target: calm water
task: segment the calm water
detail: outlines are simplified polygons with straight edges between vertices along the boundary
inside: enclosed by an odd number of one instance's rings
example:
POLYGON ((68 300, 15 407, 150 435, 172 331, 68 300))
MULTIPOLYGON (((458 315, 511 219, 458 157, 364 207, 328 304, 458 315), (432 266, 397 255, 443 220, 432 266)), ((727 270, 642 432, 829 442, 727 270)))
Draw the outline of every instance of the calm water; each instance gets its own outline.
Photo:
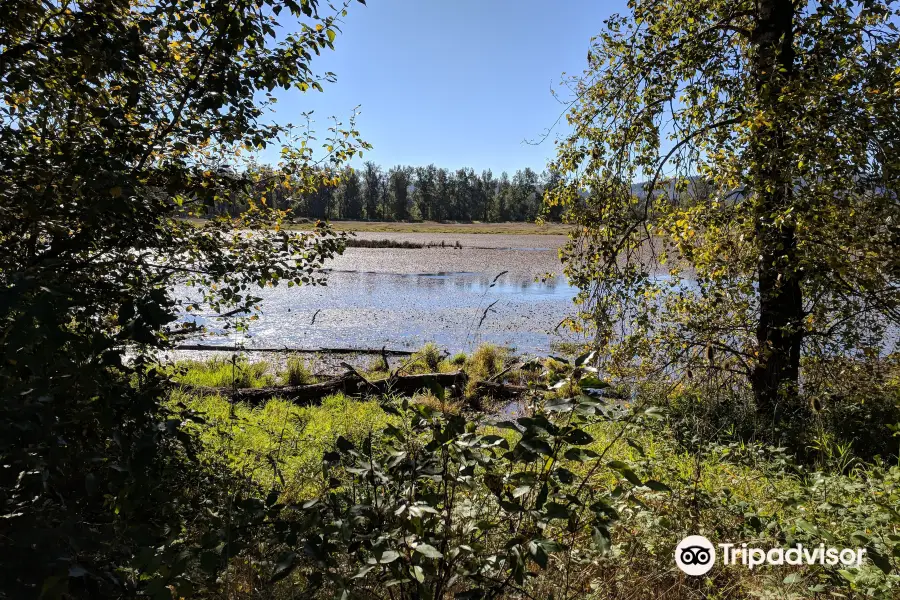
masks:
MULTIPOLYGON (((286 347, 307 348, 334 347, 414 349, 431 340, 449 351, 470 350, 479 343, 489 342, 510 346, 525 354, 549 353, 551 342, 569 339, 554 329, 572 310, 575 291, 562 277, 556 248, 565 240, 557 236, 406 234, 379 233, 358 236, 373 239, 401 239, 419 242, 462 242, 464 249, 373 249, 351 248, 329 264, 328 286, 261 289, 263 311, 258 321, 252 322, 248 337, 208 336, 201 341, 210 344, 232 344, 239 340, 249 347, 286 347), (535 281, 548 273, 555 276, 546 281, 535 281)), ((221 319, 196 318, 212 331, 221 331, 221 319)))

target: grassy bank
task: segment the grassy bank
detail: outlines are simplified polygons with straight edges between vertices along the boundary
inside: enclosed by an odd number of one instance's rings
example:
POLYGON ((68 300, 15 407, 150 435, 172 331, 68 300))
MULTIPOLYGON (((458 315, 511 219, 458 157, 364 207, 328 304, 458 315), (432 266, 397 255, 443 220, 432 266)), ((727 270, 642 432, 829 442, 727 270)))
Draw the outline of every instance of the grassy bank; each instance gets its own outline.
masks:
MULTIPOLYGON (((342 221, 330 221, 331 226, 336 230, 358 232, 471 234, 528 235, 567 235, 571 228, 565 224, 553 223, 540 224, 524 222, 484 223, 479 222, 465 223, 435 222, 431 221, 419 222, 342 221)), ((298 230, 308 230, 314 228, 314 221, 309 222, 286 225, 285 229, 298 230)), ((185 220, 199 226, 204 224, 204 219, 189 218, 185 220)))
MULTIPOLYGON (((539 224, 522 222, 492 223, 478 223, 404 222, 344 221, 331 221, 330 223, 336 230, 361 232, 408 233, 478 234, 523 235, 566 235, 570 230, 569 226, 556 223, 539 224)), ((313 224, 299 224, 288 227, 294 229, 307 229, 312 228, 313 224)))
MULTIPOLYGON (((356 399, 334 394, 317 406, 300 407, 276 398, 259 407, 232 404, 222 395, 195 396, 178 390, 172 393, 171 405, 203 414, 203 422, 189 425, 207 463, 223 464, 236 476, 252 483, 262 499, 273 489, 281 506, 314 506, 316 498, 349 496, 363 503, 368 477, 375 477, 376 496, 387 502, 392 492, 390 463, 410 453, 443 454, 450 445, 465 454, 475 439, 493 440, 462 487, 444 488, 425 482, 420 493, 400 482, 397 489, 433 504, 440 515, 462 517, 452 506, 478 506, 482 521, 462 521, 451 537, 476 553, 501 551, 507 537, 484 517, 520 502, 542 512, 541 473, 555 472, 550 497, 558 508, 571 487, 602 514, 608 533, 586 534, 564 519, 542 524, 546 554, 537 553, 522 581, 501 597, 614 598, 743 598, 896 597, 900 590, 900 469, 895 456, 864 463, 839 457, 813 465, 799 463, 785 450, 724 436, 700 445, 682 438, 665 413, 647 411, 651 397, 609 407, 609 418, 585 419, 575 453, 548 460, 538 454, 535 461, 516 462, 502 448, 520 449, 535 426, 542 437, 572 421, 559 412, 544 413, 541 406, 559 405, 577 385, 565 377, 566 365, 550 359, 526 366, 504 349, 486 346, 469 355, 447 356, 430 344, 402 365, 407 373, 447 372, 462 368, 476 381, 499 375, 543 390, 526 401, 528 415, 517 428, 500 422, 493 409, 473 411, 471 405, 501 406, 472 396, 474 387, 455 400, 434 389, 409 398, 356 399), (767 549, 797 545, 866 548, 869 558, 860 568, 825 565, 749 568, 743 565, 718 566, 703 578, 685 578, 672 561, 675 544, 687 534, 703 534, 715 543, 744 542, 767 549), (497 471, 492 461, 510 460, 511 471, 497 471), (328 456, 349 453, 358 466, 328 456), (443 488, 444 499, 428 495, 443 488)), ((287 598, 307 584, 316 562, 303 566, 259 597, 270 570, 263 551, 248 550, 243 557, 256 567, 242 573, 247 593, 232 593, 229 598, 287 598)), ((187 383, 223 385, 233 364, 220 362, 178 364, 176 379, 187 383)), ((239 384, 250 387, 291 380, 289 372, 238 362, 239 384)), ((423 516, 395 522, 419 536, 450 539, 451 531, 423 516)), ((378 573, 343 560, 331 567, 357 576, 355 590, 378 590, 365 579, 378 573)), ((409 559, 412 585, 426 586, 434 573, 412 569, 420 563, 411 549, 409 559)), ((374 380, 388 376, 383 364, 375 357, 364 374, 374 380)), ((294 381, 310 382, 308 364, 294 365, 294 381)))
POLYGON ((461 249, 462 247, 459 241, 451 242, 442 241, 438 242, 419 243, 415 242, 383 239, 377 240, 371 240, 355 238, 350 238, 346 240, 346 247, 351 248, 416 249, 430 248, 453 249, 461 249))

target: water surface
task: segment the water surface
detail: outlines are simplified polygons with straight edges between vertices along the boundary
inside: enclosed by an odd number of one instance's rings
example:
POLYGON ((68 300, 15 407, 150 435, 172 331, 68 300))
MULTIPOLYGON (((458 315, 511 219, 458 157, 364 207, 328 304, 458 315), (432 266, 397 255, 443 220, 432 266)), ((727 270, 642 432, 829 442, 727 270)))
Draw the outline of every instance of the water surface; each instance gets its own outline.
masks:
MULTIPOLYGON (((460 242, 464 248, 384 249, 350 248, 326 265, 329 271, 327 286, 279 287, 260 290, 262 313, 250 326, 248 337, 206 336, 204 343, 229 345, 239 341, 248 347, 341 348, 375 348, 414 349, 431 340, 451 352, 468 351, 483 342, 502 344, 528 354, 545 354, 551 350, 551 342, 569 339, 556 327, 572 311, 575 292, 562 275, 557 249, 566 239, 560 236, 470 234, 466 235, 369 233, 358 236, 370 239, 396 239, 421 243, 460 242)), ((201 317, 197 320, 213 331, 221 331, 222 320, 201 317)))

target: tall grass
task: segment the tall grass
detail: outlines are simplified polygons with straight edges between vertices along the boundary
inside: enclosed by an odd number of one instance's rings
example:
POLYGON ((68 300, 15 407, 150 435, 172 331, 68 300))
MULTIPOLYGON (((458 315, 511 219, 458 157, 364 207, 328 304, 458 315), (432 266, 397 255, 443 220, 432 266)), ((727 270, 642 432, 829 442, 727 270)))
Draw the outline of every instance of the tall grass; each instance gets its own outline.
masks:
POLYGON ((170 369, 174 380, 189 385, 204 387, 213 387, 228 388, 233 385, 238 388, 252 388, 273 386, 276 382, 276 375, 270 371, 271 365, 267 361, 251 362, 239 358, 233 362, 231 359, 218 357, 204 361, 190 360, 175 362, 170 369))
POLYGON ((247 477, 264 489, 276 486, 284 490, 283 497, 287 502, 314 496, 322 491, 321 462, 323 453, 332 449, 337 438, 341 436, 359 444, 371 433, 387 424, 389 418, 375 401, 356 401, 339 394, 324 398, 320 406, 301 407, 281 399, 272 399, 262 406, 255 408, 240 404, 234 406, 224 397, 217 395, 196 396, 177 390, 170 395, 170 405, 174 407, 180 403, 202 415, 206 423, 188 425, 206 454, 225 459, 234 471, 247 477))
POLYGON ((286 364, 286 368, 280 375, 280 380, 283 385, 298 386, 310 384, 315 382, 311 362, 297 355, 288 357, 286 364))

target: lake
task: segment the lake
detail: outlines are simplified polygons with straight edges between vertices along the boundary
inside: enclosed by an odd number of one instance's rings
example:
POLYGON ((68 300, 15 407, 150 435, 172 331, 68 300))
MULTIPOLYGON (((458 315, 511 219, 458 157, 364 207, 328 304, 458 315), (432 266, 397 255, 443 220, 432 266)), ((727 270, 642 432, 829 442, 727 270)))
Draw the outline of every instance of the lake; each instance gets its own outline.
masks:
MULTIPOLYGON (((328 286, 279 287, 259 290, 263 311, 243 337, 212 335, 201 339, 206 344, 233 345, 240 343, 249 348, 367 348, 414 349, 431 340, 449 352, 468 351, 484 341, 511 347, 524 354, 547 354, 553 341, 572 341, 569 333, 555 330, 561 321, 573 311, 572 300, 576 292, 564 279, 557 251, 567 238, 556 235, 449 234, 432 233, 358 233, 359 239, 404 241, 447 245, 443 248, 401 249, 349 248, 327 264, 328 286), (462 248, 449 248, 459 242, 462 248)), ((193 319, 215 332, 221 331, 222 321, 208 316, 193 319)))

